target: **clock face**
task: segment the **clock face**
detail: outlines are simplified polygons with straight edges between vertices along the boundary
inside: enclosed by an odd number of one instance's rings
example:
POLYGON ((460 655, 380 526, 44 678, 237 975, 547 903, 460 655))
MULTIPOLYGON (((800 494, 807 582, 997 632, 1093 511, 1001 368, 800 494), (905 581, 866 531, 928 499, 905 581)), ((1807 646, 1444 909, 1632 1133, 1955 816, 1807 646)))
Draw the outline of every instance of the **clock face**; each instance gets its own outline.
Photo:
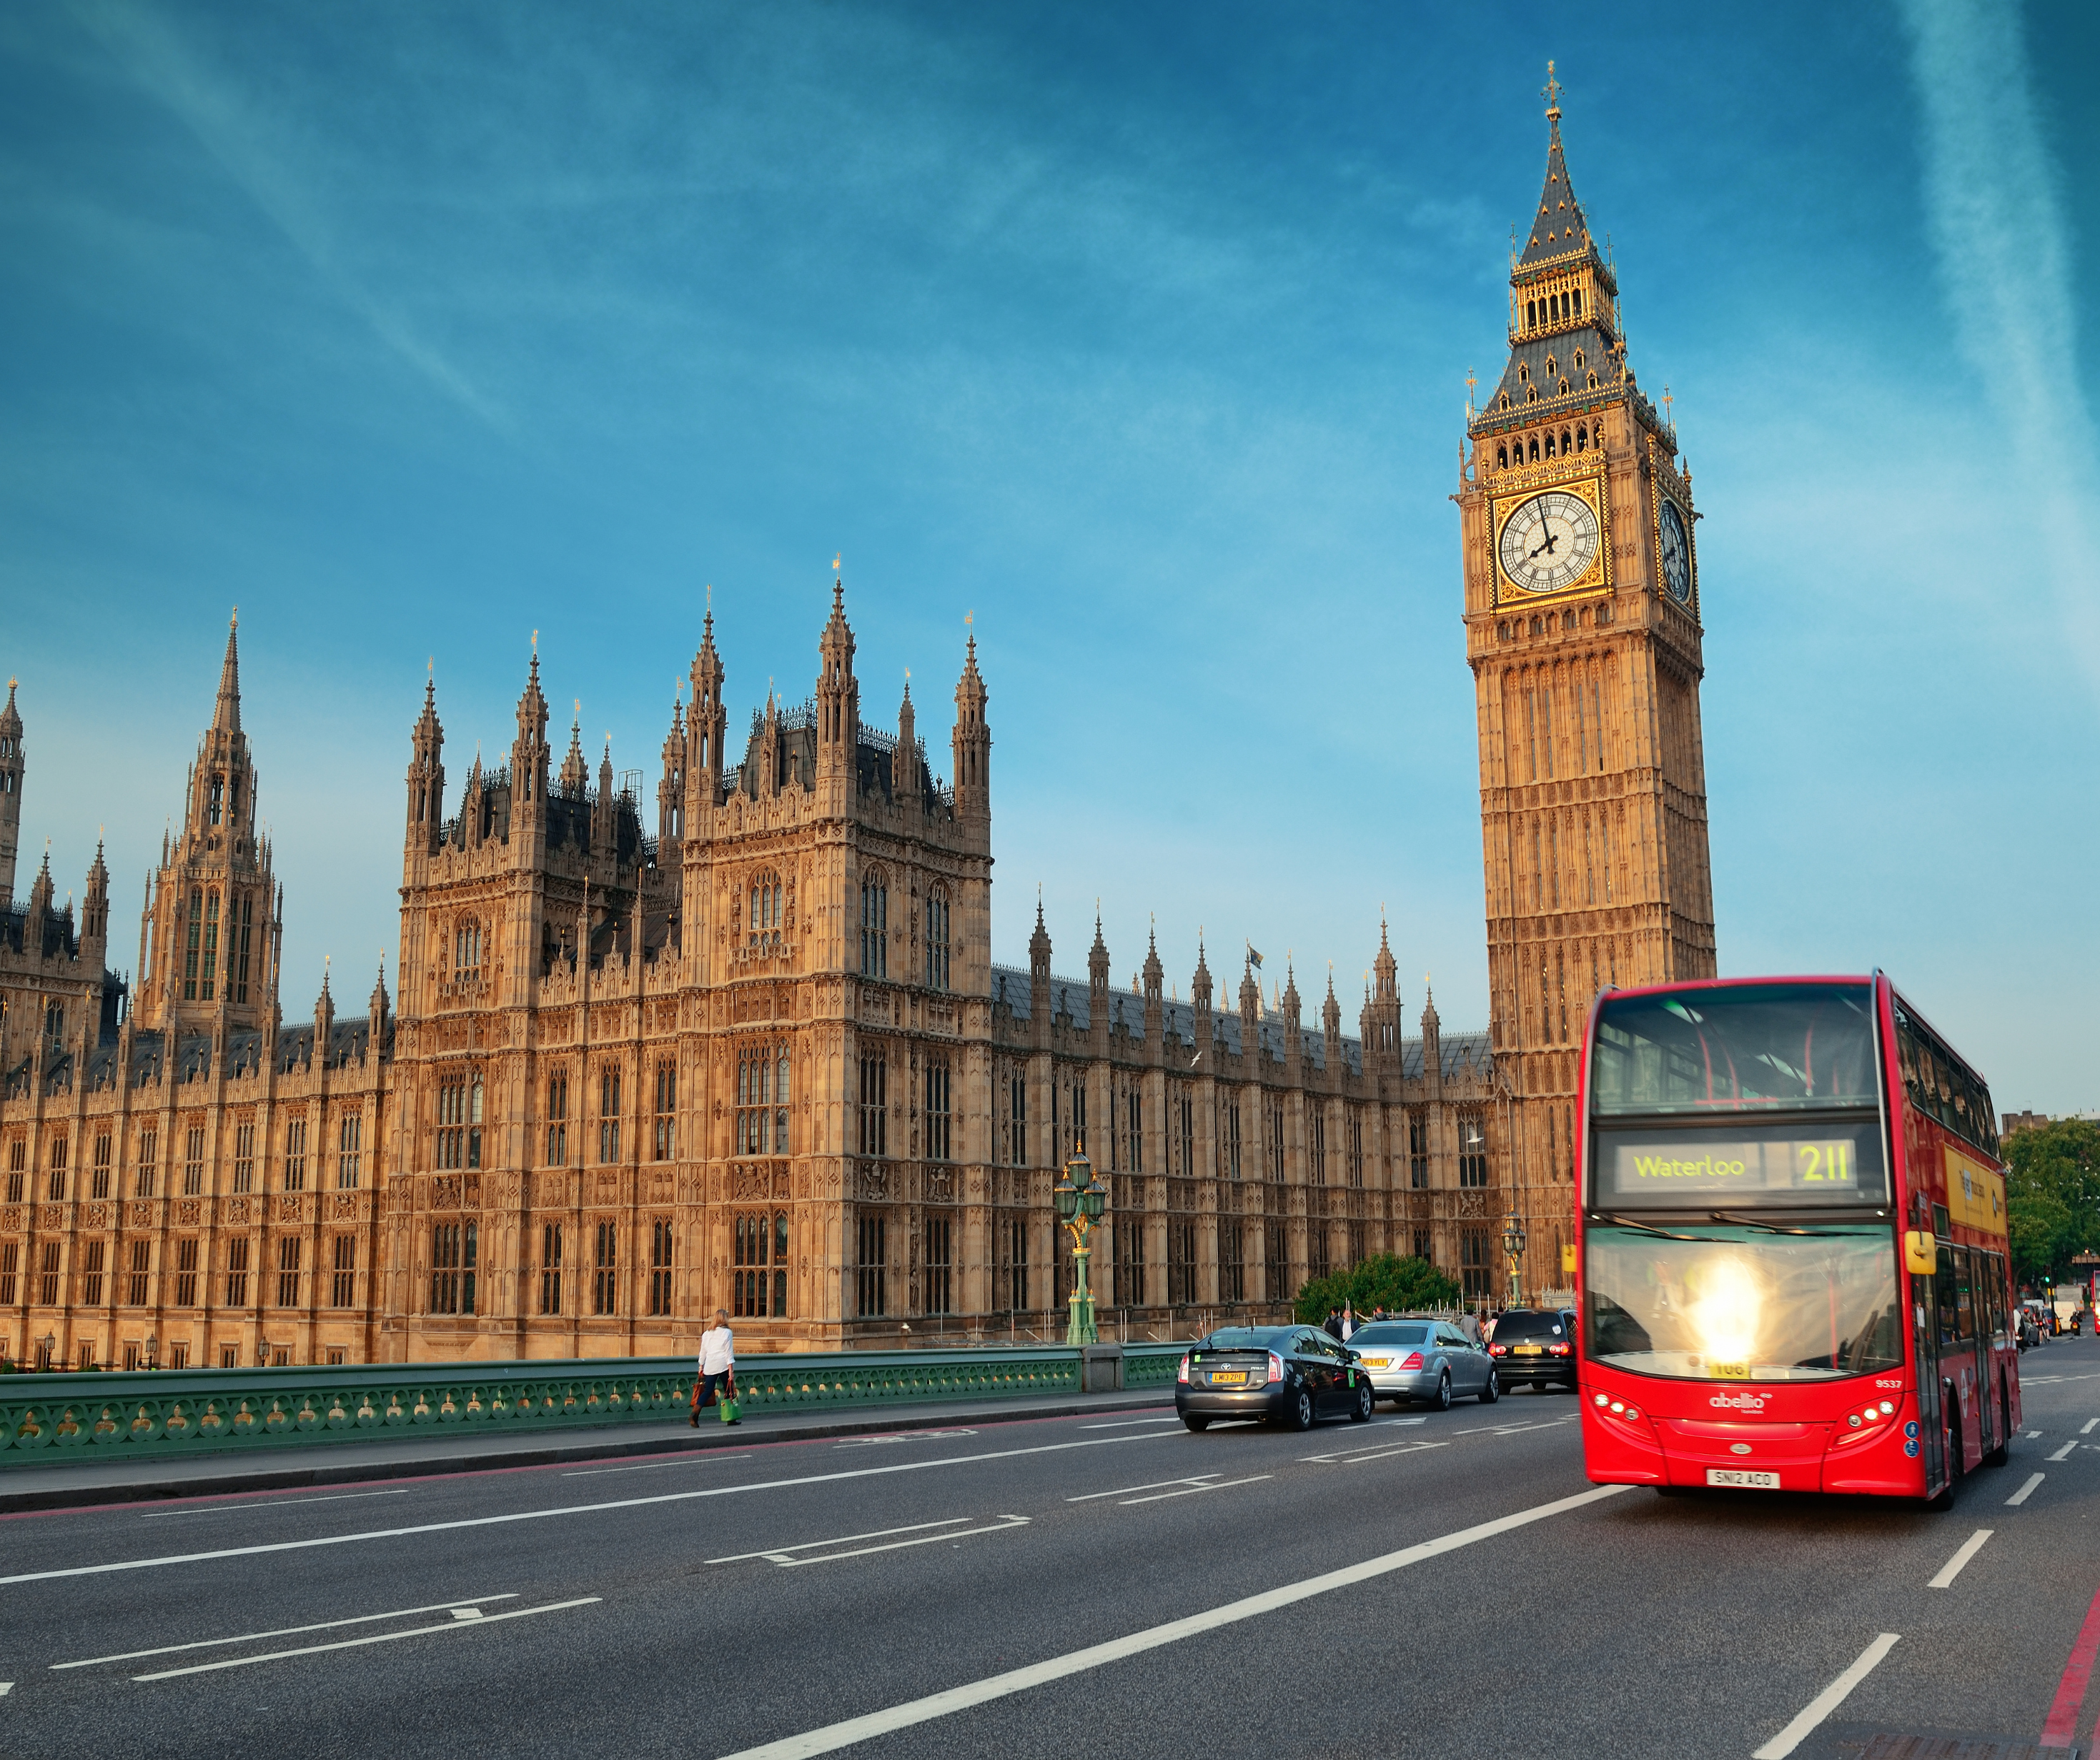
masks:
POLYGON ((1585 499, 1565 491, 1547 491, 1524 503, 1504 522, 1499 542, 1499 557, 1505 574, 1518 589, 1532 593, 1555 592, 1578 579, 1590 568, 1599 552, 1599 536, 1597 515, 1585 499))
POLYGON ((1662 498, 1659 501, 1658 518, 1661 565, 1664 583, 1672 597, 1682 605, 1688 605, 1692 596, 1692 576, 1688 535, 1683 514, 1671 499, 1662 498))

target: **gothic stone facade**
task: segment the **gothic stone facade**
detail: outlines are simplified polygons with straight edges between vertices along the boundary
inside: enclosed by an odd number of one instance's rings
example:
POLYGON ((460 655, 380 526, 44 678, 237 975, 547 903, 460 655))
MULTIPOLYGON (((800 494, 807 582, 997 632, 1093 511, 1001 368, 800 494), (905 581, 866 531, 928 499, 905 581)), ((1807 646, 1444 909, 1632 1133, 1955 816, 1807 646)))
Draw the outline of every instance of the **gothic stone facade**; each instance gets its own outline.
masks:
POLYGON ((132 1007, 106 964, 106 879, 99 857, 77 927, 42 878, 2 945, 0 1344, 32 1360, 199 1362, 620 1355, 688 1349, 717 1305, 731 1309, 748 1344, 779 1348, 1061 1333, 1072 1268, 1049 1199, 1062 1159, 1084 1148, 1113 1186, 1096 1263, 1110 1324, 1142 1338, 1215 1317, 1275 1313, 1306 1278, 1383 1250, 1433 1257, 1483 1296, 1499 1288, 1498 1161, 1507 1111, 1483 1036, 1442 1036, 1432 1005, 1409 1038, 1383 935, 1355 1038, 1330 988, 1317 1032, 1304 1032, 1295 979, 1268 1008, 1250 966, 1234 1010, 1218 1010, 1200 961, 1186 1001, 1168 997, 1155 951, 1127 992, 1114 989, 1098 924, 1085 981, 1056 978, 1040 912, 1026 971, 990 963, 990 740, 973 643, 956 689, 948 784, 932 774, 907 693, 894 735, 863 723, 842 592, 836 584, 814 696, 797 707, 770 699, 733 755, 711 618, 664 746, 653 829, 607 753, 593 779, 576 736, 556 771, 535 656, 506 765, 473 769, 448 817, 442 728, 428 690, 407 778, 398 1011, 380 983, 363 1019, 337 1020, 325 983, 312 1024, 283 1025, 278 1004, 281 921, 240 710, 234 638, 175 837, 148 884, 132 1007))

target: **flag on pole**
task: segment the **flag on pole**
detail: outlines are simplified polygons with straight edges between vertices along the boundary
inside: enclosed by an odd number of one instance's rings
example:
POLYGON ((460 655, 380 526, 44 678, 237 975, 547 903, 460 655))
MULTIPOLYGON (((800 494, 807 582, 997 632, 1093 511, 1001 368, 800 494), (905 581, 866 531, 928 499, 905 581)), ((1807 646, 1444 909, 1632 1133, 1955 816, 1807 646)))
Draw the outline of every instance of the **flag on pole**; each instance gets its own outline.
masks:
POLYGON ((1260 951, 1253 948, 1251 941, 1247 944, 1248 960, 1253 967, 1259 968, 1263 965, 1263 957, 1260 951))

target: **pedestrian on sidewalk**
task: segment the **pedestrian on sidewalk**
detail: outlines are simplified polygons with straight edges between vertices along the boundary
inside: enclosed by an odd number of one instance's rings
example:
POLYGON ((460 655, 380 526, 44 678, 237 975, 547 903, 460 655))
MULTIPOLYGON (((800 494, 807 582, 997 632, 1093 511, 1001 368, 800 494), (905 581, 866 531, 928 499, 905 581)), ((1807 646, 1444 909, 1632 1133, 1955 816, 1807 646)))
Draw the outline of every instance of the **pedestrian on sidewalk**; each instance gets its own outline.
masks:
POLYGON ((714 1326, 703 1333, 699 1343, 695 1399, 689 1423, 697 1428, 699 1410, 715 1402, 718 1396, 726 1397, 734 1393, 735 1340, 726 1309, 717 1309, 714 1326))
POLYGON ((1345 1344, 1352 1339, 1357 1328, 1357 1322, 1351 1302, 1345 1300, 1339 1323, 1339 1337, 1345 1344))

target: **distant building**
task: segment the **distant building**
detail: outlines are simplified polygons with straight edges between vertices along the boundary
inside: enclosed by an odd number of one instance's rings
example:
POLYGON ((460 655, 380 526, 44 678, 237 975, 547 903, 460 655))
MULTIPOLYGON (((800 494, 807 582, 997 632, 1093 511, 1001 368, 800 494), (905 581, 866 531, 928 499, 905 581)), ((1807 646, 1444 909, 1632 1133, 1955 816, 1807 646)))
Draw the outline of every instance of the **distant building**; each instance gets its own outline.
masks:
POLYGON ((2054 1121, 2050 1115, 2031 1111, 2003 1113, 2000 1135, 2001 1142, 2022 1131, 2042 1129, 2054 1121))

